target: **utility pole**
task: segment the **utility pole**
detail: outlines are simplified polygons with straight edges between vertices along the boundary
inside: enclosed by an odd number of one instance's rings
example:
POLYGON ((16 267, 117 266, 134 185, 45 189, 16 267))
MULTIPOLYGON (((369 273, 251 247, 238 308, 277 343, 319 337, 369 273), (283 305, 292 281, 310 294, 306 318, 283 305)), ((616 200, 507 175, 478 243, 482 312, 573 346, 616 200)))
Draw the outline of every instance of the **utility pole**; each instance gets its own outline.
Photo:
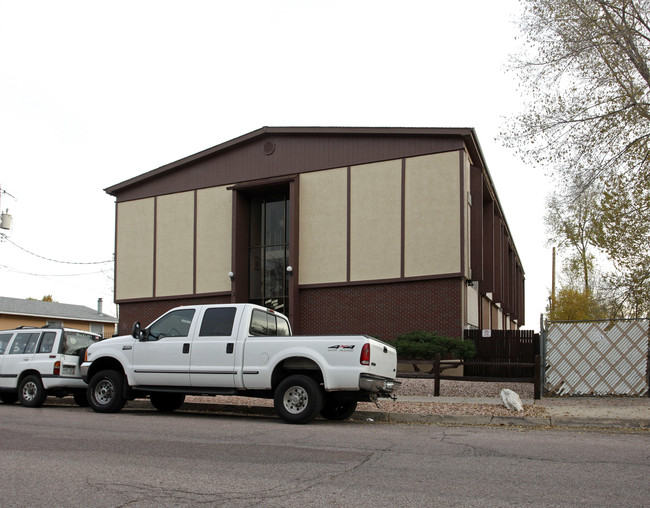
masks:
POLYGON ((10 230, 11 228, 12 217, 8 214, 8 209, 2 211, 1 202, 1 198, 4 193, 11 197, 15 199, 15 197, 9 193, 0 186, 0 229, 10 230))
POLYGON ((551 295, 550 312, 552 313, 554 309, 556 295, 555 291, 556 265, 556 249, 557 248, 553 247, 552 252, 552 286, 551 295))

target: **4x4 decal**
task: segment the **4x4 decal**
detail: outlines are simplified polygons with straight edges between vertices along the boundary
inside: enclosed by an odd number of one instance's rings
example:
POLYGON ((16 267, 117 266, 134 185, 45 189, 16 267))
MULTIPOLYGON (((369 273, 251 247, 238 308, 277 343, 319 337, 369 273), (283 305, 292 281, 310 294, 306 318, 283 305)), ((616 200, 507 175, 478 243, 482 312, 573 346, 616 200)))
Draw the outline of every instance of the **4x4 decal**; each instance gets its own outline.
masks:
POLYGON ((338 351, 336 350, 343 351, 352 351, 355 347, 355 345, 333 345, 328 347, 328 351, 338 351))

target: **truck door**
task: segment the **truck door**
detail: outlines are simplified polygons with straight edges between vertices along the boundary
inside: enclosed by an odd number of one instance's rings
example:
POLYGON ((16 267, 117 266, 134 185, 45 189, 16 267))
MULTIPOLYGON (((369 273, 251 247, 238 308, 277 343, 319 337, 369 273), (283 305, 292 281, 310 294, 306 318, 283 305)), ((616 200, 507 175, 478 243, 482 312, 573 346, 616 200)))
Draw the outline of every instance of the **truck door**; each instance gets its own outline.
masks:
POLYGON ((195 309, 191 308, 185 308, 172 311, 164 315, 147 328, 144 333, 145 340, 141 341, 135 340, 133 347, 133 364, 134 376, 138 385, 161 386, 173 386, 186 387, 190 385, 189 373, 191 340, 190 335, 195 309))
POLYGON ((241 312, 238 317, 236 307, 214 307, 205 309, 201 321, 201 325, 192 342, 190 378, 192 387, 235 388, 235 351, 238 346, 237 339, 237 332, 239 327, 234 324, 241 319, 241 312))

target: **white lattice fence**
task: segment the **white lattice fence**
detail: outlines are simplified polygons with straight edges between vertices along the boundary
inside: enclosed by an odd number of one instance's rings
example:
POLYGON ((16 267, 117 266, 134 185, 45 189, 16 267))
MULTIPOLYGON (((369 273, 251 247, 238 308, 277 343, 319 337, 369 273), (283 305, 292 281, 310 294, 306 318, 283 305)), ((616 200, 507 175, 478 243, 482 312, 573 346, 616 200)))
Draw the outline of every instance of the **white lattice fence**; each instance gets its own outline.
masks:
POLYGON ((649 320, 627 320, 550 323, 547 336, 545 390, 547 394, 562 395, 619 395, 640 396, 648 394, 649 320))

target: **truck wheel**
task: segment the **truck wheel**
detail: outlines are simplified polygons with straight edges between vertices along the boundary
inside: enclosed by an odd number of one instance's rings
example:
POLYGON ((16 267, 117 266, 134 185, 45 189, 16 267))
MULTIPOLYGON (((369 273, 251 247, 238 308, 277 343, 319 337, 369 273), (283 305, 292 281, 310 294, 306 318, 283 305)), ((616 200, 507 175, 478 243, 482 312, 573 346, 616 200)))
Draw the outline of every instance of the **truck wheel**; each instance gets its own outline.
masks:
POLYGON ((151 393, 150 399, 153 406, 160 412, 172 412, 181 407, 185 399, 185 394, 169 393, 151 393))
POLYGON ((349 418, 355 411, 357 407, 357 401, 353 400, 341 400, 333 396, 328 398, 326 403, 320 414, 323 417, 330 420, 344 420, 349 418))
POLYGON ((111 413, 120 411, 126 403, 126 399, 122 396, 124 381, 124 377, 122 373, 112 370, 105 370, 97 373, 90 380, 87 392, 87 398, 90 406, 94 411, 102 413, 111 413))
POLYGON ((87 407, 89 406, 88 399, 86 391, 82 391, 84 392, 75 392, 73 395, 74 400, 76 404, 80 407, 87 407))
POLYGON ((324 394, 318 383, 313 378, 303 375, 292 375, 281 381, 275 391, 274 398, 274 404, 276 412, 284 421, 288 423, 301 424, 306 423, 314 419, 319 413, 323 407, 324 401, 324 394))
POLYGON ((44 402, 47 396, 40 377, 35 375, 29 375, 21 381, 18 391, 18 398, 21 404, 27 407, 40 407, 44 402))
POLYGON ((18 401, 18 397, 17 393, 3 393, 1 394, 0 395, 0 400, 5 404, 13 404, 17 402, 18 401))

